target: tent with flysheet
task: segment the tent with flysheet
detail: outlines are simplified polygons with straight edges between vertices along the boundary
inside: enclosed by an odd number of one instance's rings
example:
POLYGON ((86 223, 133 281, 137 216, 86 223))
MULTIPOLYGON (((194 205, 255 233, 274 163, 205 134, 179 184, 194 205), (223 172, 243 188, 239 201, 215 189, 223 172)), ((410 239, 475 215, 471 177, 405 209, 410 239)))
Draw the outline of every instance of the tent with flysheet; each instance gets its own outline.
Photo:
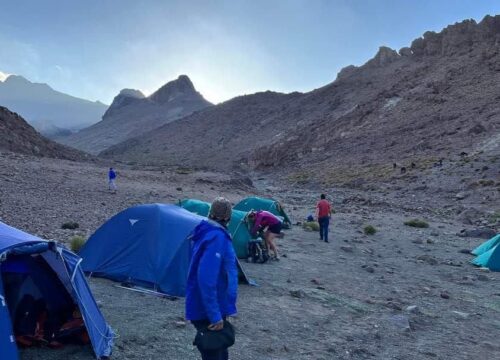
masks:
POLYGON ((496 236, 485 242, 470 252, 477 257, 470 261, 475 265, 488 268, 494 271, 500 271, 500 234, 496 235, 496 236))
POLYGON ((0 359, 7 360, 19 359, 18 344, 36 343, 38 344, 71 341, 89 341, 98 359, 111 356, 114 335, 112 330, 107 324, 94 299, 80 266, 81 258, 53 242, 46 241, 0 222, 0 359))
POLYGON ((144 289, 149 289, 155 292, 175 296, 184 296, 186 288, 191 252, 190 236, 194 230, 202 221, 207 219, 174 205, 160 204, 147 204, 129 208, 114 216, 101 226, 88 240, 79 253, 83 259, 82 268, 93 276, 105 277, 115 281, 123 282, 144 289))
MULTIPOLYGON (((246 212, 233 209, 230 223, 228 225, 228 230, 232 238, 235 251, 238 258, 248 258, 248 244, 251 239, 251 237, 246 220, 246 212)), ((205 217, 208 216, 211 205, 210 203, 194 199, 186 199, 179 202, 179 206, 191 212, 205 217)))
POLYGON ((264 210, 269 212, 279 217, 283 220, 283 224, 285 228, 290 228, 292 224, 290 219, 279 202, 273 199, 264 198, 258 197, 249 197, 242 200, 234 206, 234 210, 244 211, 244 212, 264 210))

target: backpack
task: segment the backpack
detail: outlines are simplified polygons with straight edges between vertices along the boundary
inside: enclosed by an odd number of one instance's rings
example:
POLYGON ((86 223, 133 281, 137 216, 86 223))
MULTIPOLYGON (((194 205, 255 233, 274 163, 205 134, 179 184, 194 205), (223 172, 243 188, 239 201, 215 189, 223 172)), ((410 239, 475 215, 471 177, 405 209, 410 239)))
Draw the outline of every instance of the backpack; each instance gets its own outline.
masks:
POLYGON ((263 242, 259 239, 254 239, 256 240, 251 240, 248 244, 248 260, 249 260, 254 263, 259 263, 261 264, 266 262, 269 260, 269 256, 268 251, 266 246, 263 246, 263 242))

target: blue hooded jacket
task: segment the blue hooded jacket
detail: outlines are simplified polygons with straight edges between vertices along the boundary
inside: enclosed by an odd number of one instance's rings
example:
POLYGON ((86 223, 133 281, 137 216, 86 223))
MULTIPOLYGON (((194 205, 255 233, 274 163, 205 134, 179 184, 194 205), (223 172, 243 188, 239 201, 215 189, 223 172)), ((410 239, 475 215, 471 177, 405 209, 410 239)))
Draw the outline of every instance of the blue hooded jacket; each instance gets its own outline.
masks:
POLYGON ((238 273, 235 253, 232 244, 231 238, 225 229, 218 224, 210 221, 203 221, 195 228, 192 238, 192 255, 189 269, 186 292, 186 320, 209 320, 211 324, 216 323, 226 316, 237 314, 236 306, 238 282, 238 273))

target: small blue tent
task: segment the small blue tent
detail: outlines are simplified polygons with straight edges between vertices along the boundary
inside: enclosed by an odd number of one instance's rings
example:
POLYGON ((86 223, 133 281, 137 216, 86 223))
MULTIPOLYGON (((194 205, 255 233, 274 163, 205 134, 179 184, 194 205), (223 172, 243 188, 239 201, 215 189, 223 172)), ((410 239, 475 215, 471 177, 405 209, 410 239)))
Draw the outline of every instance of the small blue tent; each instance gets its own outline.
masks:
POLYGON ((470 253, 478 256, 471 261, 475 265, 488 268, 493 271, 500 271, 500 233, 494 237, 479 246, 470 253))
POLYGON ((46 303, 47 308, 60 306, 64 301, 69 301, 73 307, 78 307, 81 314, 94 351, 98 358, 110 356, 112 348, 114 334, 104 319, 92 295, 80 266, 81 259, 76 255, 52 242, 46 241, 0 222, 0 359, 5 360, 19 360, 13 325, 13 310, 19 297, 19 289, 23 287, 23 295, 38 297, 46 303), (30 282, 29 287, 24 284, 16 283, 17 279, 24 282, 30 282))
POLYGON ((189 236, 200 222, 207 219, 174 205, 158 204, 148 204, 132 207, 121 212, 113 217, 101 226, 89 239, 80 251, 80 256, 84 259, 82 265, 84 271, 91 272, 93 276, 99 276, 118 281, 125 281, 141 286, 151 288, 163 293, 175 296, 184 296, 189 265, 191 248, 189 236))

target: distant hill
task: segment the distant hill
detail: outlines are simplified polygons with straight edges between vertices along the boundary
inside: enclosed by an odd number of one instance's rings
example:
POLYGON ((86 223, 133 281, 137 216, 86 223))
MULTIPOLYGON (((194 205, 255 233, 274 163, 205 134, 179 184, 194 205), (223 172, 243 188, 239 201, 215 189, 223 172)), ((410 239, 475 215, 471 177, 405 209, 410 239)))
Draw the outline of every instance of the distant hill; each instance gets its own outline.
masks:
POLYGON ((393 162, 409 165, 411 161, 421 160, 432 163, 435 159, 473 150, 479 145, 500 137, 500 16, 489 16, 479 23, 469 20, 449 26, 439 33, 429 32, 398 52, 382 46, 375 57, 360 67, 350 66, 342 70, 333 83, 304 94, 279 94, 268 92, 240 97, 197 113, 115 146, 103 152, 103 156, 142 163, 206 167, 223 170, 233 168, 269 170, 275 173, 283 170, 297 177, 326 179, 335 176, 360 173, 360 169, 375 168, 366 176, 377 176, 376 166, 392 166, 393 162))
POLYGON ((140 91, 131 89, 124 89, 117 95, 100 122, 69 136, 58 140, 65 144, 92 154, 97 154, 111 146, 159 127, 165 124, 181 118, 199 110, 212 106, 200 93, 196 91, 190 79, 182 74, 179 78, 164 85, 149 97, 145 97, 140 91))
POLYGON ((61 145, 43 137, 19 115, 4 107, 0 107, 0 150, 4 150, 14 152, 32 155, 73 160, 82 160, 88 158, 86 154, 71 148, 61 145))
POLYGON ((18 113, 22 116, 32 125, 46 136, 60 135, 61 132, 74 131, 87 127, 99 121, 108 107, 100 102, 93 102, 75 97, 56 91, 46 84, 36 83, 31 82, 21 76, 11 75, 4 81, 0 81, 0 106, 4 106, 18 113))

